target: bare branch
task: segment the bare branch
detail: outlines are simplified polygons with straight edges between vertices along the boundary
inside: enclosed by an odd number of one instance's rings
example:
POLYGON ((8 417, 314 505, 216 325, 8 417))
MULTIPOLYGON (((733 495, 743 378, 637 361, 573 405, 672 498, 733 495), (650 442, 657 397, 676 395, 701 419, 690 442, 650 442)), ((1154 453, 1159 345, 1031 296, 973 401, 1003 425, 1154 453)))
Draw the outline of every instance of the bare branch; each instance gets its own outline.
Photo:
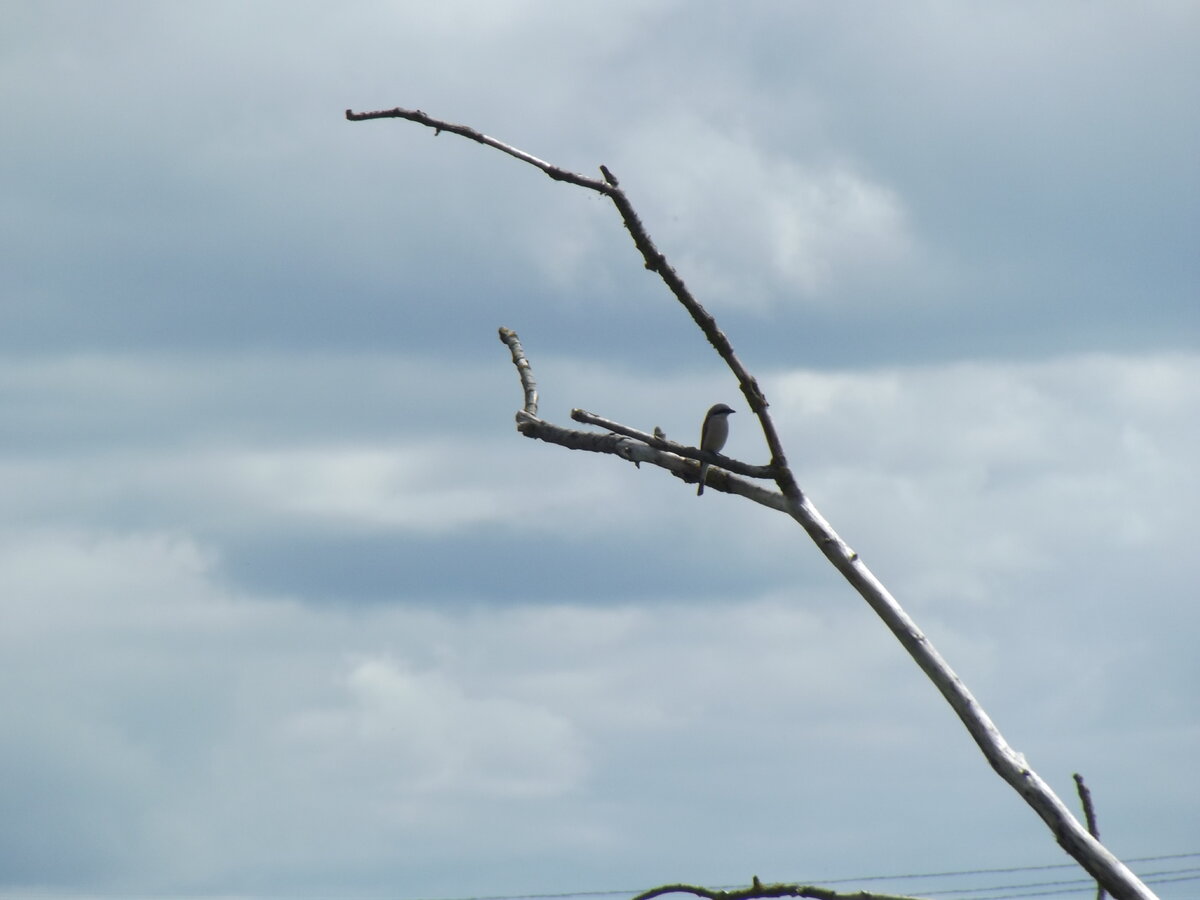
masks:
POLYGON ((357 113, 347 109, 345 115, 348 121, 359 121, 388 118, 401 118, 433 128, 436 134, 447 131, 494 148, 540 169, 553 179, 579 185, 606 195, 615 187, 602 180, 591 179, 553 165, 510 145, 488 136, 470 127, 434 119, 419 110, 409 110, 397 107, 391 110, 357 113))
POLYGON ((1091 835, 1098 838, 1099 834, 1090 790, 1087 787, 1081 774, 1075 773, 1073 777, 1077 787, 1077 792, 1083 809, 1088 830, 1091 835))
MULTIPOLYGON (((1091 794, 1085 783, 1082 775, 1074 772, 1073 777, 1076 784, 1078 794, 1085 817, 1088 832, 1098 840, 1100 836, 1091 794)), ((1106 892, 1103 885, 1099 885, 1097 889, 1096 900, 1105 900, 1106 892)))
POLYGON ((397 107, 390 110, 356 113, 348 109, 345 114, 348 121, 394 118, 405 119, 435 129, 435 134, 447 131, 499 150, 539 169, 555 180, 571 183, 607 196, 613 201, 647 268, 657 274, 685 308, 736 377, 750 408, 758 418, 770 453, 776 481, 784 494, 795 499, 800 499, 800 490, 789 468, 777 430, 767 411, 768 403, 757 383, 738 359, 728 338, 718 327, 715 320, 696 299, 653 242, 617 179, 606 166, 600 166, 604 180, 592 179, 553 165, 530 154, 469 127, 433 118, 421 111, 397 107))
POLYGON ((826 557, 867 602, 939 690, 969 732, 994 770, 1022 797, 1051 830, 1060 846, 1119 900, 1145 900, 1156 896, 1114 855, 1084 828, 1049 786, 1030 766, 1023 755, 1012 748, 977 700, 912 619, 857 554, 839 536, 805 496, 798 501, 789 500, 787 513, 803 526, 826 557))
POLYGON ((753 478, 770 479, 775 478, 775 469, 770 466, 751 465, 721 454, 677 443, 652 434, 648 434, 580 409, 573 409, 570 414, 573 420, 587 424, 592 424, 642 441, 657 448, 671 452, 684 457, 700 461, 707 460, 727 470, 753 478))
POLYGON ((531 367, 516 333, 502 326, 499 330, 499 339, 509 347, 513 362, 519 372, 525 400, 523 409, 529 416, 536 417, 538 409, 538 397, 536 381, 534 380, 531 367))
MULTIPOLYGON (((572 410, 572 419, 608 429, 607 434, 569 429, 546 421, 536 415, 537 397, 531 364, 515 331, 503 327, 499 331, 500 340, 508 346, 524 390, 526 406, 516 414, 517 430, 525 436, 572 449, 616 455, 637 465, 647 462, 671 472, 685 481, 695 483, 699 468, 690 461, 707 457, 717 465, 760 479, 772 477, 771 467, 752 466, 733 459, 676 443, 580 410, 572 410)), ((715 489, 744 496, 760 504, 782 512, 787 510, 787 499, 780 493, 715 468, 710 470, 710 485, 715 489)))
MULTIPOLYGON (((727 338, 655 246, 613 173, 601 165, 602 181, 586 178, 555 166, 468 127, 431 118, 422 112, 400 109, 358 114, 346 110, 347 119, 404 118, 435 129, 450 131, 502 151, 544 171, 550 177, 596 191, 612 199, 647 268, 656 272, 691 316, 737 378, 742 392, 758 418, 771 455, 770 471, 783 495, 767 492, 726 472, 718 472, 713 486, 752 497, 755 501, 786 511, 804 528, 827 558, 871 606, 948 701, 995 771, 1009 783, 1047 824, 1062 847, 1118 900, 1152 900, 1155 895, 1093 836, 1084 829, 1050 787, 1033 771, 1021 754, 1012 749, 968 689, 888 591, 802 493, 789 468, 765 398, 754 379, 737 358, 727 338)), ((536 417, 536 391, 530 413, 532 376, 514 333, 503 328, 501 337, 509 346, 525 387, 527 408, 517 414, 517 428, 522 434, 577 449, 614 453, 637 463, 649 461, 680 474, 693 465, 676 452, 659 449, 665 439, 622 428, 623 434, 599 435, 562 429, 536 417)))

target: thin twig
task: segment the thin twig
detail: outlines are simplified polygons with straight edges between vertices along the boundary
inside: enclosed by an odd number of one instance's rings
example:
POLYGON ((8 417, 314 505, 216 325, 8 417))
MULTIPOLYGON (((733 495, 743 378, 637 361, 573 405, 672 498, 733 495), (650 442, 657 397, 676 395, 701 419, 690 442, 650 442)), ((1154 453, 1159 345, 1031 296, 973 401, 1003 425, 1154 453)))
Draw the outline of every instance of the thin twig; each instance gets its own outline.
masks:
MULTIPOLYGON (((639 466, 646 462, 670 471, 686 481, 696 482, 699 468, 687 460, 702 460, 707 455, 697 448, 680 445, 655 435, 646 433, 580 410, 572 410, 574 420, 609 429, 607 434, 563 428, 536 415, 536 388, 532 367, 516 332, 503 327, 499 331, 500 340, 508 346, 524 390, 527 405, 516 414, 518 432, 526 436, 571 449, 616 455, 639 466)), ((786 513, 788 501, 781 493, 737 477, 727 469, 711 469, 712 486, 718 490, 741 495, 771 509, 786 513)), ((770 467, 752 466, 731 458, 717 455, 718 463, 752 478, 768 479, 773 476, 770 467)))
POLYGON ((573 420, 586 424, 591 424, 644 442, 653 447, 699 461, 709 460, 724 469, 752 478, 771 479, 775 477, 774 467, 748 464, 712 451, 708 451, 682 444, 644 432, 580 409, 573 409, 570 414, 573 420))
POLYGON ((538 397, 536 381, 534 380, 531 367, 516 333, 502 326, 499 330, 499 339, 509 347, 513 362, 518 370, 524 392, 525 401, 523 409, 529 416, 536 417, 538 413, 538 397))
POLYGON ((1076 773, 1072 775, 1077 787, 1077 791, 1085 817, 1087 827, 1090 834, 1094 837, 1099 838, 1099 834, 1090 790, 1086 787, 1082 774, 1076 773))
MULTIPOLYGON (((1099 841, 1100 837, 1091 793, 1085 783, 1082 775, 1074 772, 1073 777, 1076 784, 1078 794, 1085 817, 1086 825, 1089 833, 1099 841)), ((1103 885, 1098 885, 1097 889, 1096 900, 1105 900, 1106 892, 1103 885)))
POLYGON ((470 127, 434 119, 419 110, 410 110, 397 107, 390 110, 356 113, 348 109, 344 112, 348 121, 359 121, 388 118, 401 118, 435 129, 435 134, 445 131, 460 135, 476 142, 492 147, 540 169, 553 179, 578 185, 607 195, 612 188, 604 181, 585 177, 553 165, 513 146, 486 135, 470 127))

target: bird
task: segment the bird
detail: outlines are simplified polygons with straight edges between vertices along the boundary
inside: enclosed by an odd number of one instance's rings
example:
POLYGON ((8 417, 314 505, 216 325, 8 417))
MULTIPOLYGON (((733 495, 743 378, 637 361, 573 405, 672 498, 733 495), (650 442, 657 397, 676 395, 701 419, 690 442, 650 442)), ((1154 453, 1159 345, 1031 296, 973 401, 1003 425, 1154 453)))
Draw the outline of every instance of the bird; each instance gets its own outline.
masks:
MULTIPOLYGON (((699 447, 702 451, 719 452, 724 446, 727 440, 729 431, 728 416, 736 411, 724 403, 717 403, 710 408, 706 414, 703 422, 699 447)), ((709 462, 701 461, 697 497, 703 494, 709 462)))

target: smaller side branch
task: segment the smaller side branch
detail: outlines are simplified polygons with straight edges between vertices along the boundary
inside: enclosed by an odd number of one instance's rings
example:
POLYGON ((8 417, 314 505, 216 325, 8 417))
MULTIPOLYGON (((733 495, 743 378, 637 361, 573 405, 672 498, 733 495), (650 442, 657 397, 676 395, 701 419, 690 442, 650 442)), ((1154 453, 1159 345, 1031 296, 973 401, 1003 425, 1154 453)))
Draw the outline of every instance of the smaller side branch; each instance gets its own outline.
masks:
POLYGON ((491 147, 538 168, 553 179, 590 189, 611 199, 644 262, 645 268, 657 274, 695 322, 735 376, 752 412, 758 417, 771 458, 775 479, 781 491, 795 502, 801 502, 803 496, 790 469, 776 428, 767 410, 769 403, 757 382, 738 358, 728 338, 719 328, 713 316, 702 306, 654 243, 616 177, 606 166, 601 166, 602 179, 589 178, 551 164, 520 149, 484 134, 470 127, 434 118, 421 111, 397 107, 393 109, 358 113, 347 109, 344 116, 350 121, 395 118, 408 120, 434 129, 436 135, 446 131, 491 147))
POLYGON ((1083 810, 1088 831, 1094 838, 1100 838, 1094 808, 1090 791, 1087 787, 1081 774, 1075 773, 1073 777, 1077 787, 1077 791, 1083 810))
POLYGON ((529 416, 536 417, 538 409, 538 396, 536 382, 533 377, 531 366, 516 333, 502 326, 499 330, 499 339, 509 347, 513 363, 517 367, 524 392, 525 403, 523 409, 529 416))
POLYGON ((752 478, 772 480, 776 477, 776 471, 772 466, 752 465, 721 454, 678 443, 656 435, 646 433, 581 409, 573 409, 570 414, 573 420, 586 424, 592 424, 643 442, 657 449, 667 451, 686 458, 709 462, 729 471, 752 478))
MULTIPOLYGON (((1078 794, 1085 817, 1086 826, 1089 834, 1098 841, 1100 837, 1091 793, 1085 783, 1082 775, 1074 772, 1073 777, 1076 784, 1078 794)), ((1096 900, 1105 900, 1107 893, 1104 887, 1101 883, 1097 888, 1096 900)))
POLYGON ((578 409, 571 412, 574 420, 608 429, 607 433, 569 429, 544 420, 537 415, 537 391, 531 365, 515 331, 500 327, 499 338, 509 349, 513 364, 518 369, 526 404, 516 415, 517 430, 524 436, 572 449, 616 455, 640 467, 642 461, 665 469, 692 484, 698 479, 698 466, 693 461, 707 460, 718 468, 710 469, 710 486, 718 490, 738 494, 777 511, 787 511, 787 500, 783 494, 739 477, 735 473, 751 478, 770 480, 776 475, 770 466, 755 466, 718 454, 679 444, 654 434, 649 434, 578 409))
POLYGON ((536 167, 555 180, 570 183, 596 191, 602 194, 609 194, 616 188, 603 180, 589 178, 551 164, 513 146, 484 134, 468 126, 446 122, 429 116, 420 110, 410 110, 398 107, 388 110, 356 113, 349 109, 345 111, 346 120, 353 121, 392 118, 405 119, 434 129, 436 135, 444 131, 459 135, 498 150, 536 167))

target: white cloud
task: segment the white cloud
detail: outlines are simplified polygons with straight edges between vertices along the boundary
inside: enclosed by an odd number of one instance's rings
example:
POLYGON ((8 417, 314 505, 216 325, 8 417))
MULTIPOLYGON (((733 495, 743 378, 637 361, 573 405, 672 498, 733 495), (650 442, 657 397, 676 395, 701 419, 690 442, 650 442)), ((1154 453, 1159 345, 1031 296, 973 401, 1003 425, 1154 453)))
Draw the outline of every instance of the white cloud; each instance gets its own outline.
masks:
POLYGON ((582 744, 569 718, 537 704, 502 695, 469 693, 444 671, 413 671, 407 665, 385 657, 369 657, 352 664, 345 678, 345 696, 341 707, 304 712, 288 724, 301 754, 336 759, 336 769, 373 769, 378 773, 380 793, 403 797, 450 794, 480 799, 554 796, 577 787, 587 771, 582 744))
POLYGON ((945 576, 957 570, 967 583, 985 574, 1073 571, 1096 575, 1122 568, 1119 561, 1130 556, 1168 567, 1185 580, 1193 555, 1186 549, 1190 508, 1200 490, 1192 458, 1200 441, 1200 370, 1193 354, 1151 354, 1143 356, 1083 355, 1042 361, 978 363, 847 373, 794 373, 763 379, 801 478, 821 506, 863 552, 886 552, 890 562, 945 576))
POLYGON ((728 128, 726 124, 679 114, 647 121, 624 137, 621 151, 629 189, 652 234, 660 235, 661 247, 691 285, 719 305, 761 310, 779 303, 827 303, 833 294, 846 296, 848 287, 885 281, 913 263, 917 243, 901 198, 895 190, 872 179, 847 161, 807 162, 800 156, 769 147, 753 132, 728 128))
MULTIPOLYGON (((736 732, 769 727, 779 736, 796 727, 776 719, 780 704, 829 706, 846 693, 870 692, 867 660, 832 693, 811 676, 856 643, 851 621, 822 621, 773 599, 725 606, 591 609, 562 605, 445 611, 403 606, 347 612, 229 593, 211 581, 207 553, 186 540, 154 534, 115 536, 76 533, 5 538, 1 590, 6 671, 0 698, 13 730, 4 760, 22 759, 26 784, 73 783, 110 812, 102 830, 75 821, 71 796, 47 797, 23 789, 9 793, 9 820, 27 823, 19 847, 32 858, 50 858, 59 835, 70 833, 77 858, 100 860, 88 880, 102 888, 108 866, 124 867, 104 835, 123 833, 123 856, 142 860, 137 876, 121 875, 128 891, 175 889, 217 878, 234 888, 261 873, 307 872, 315 885, 330 870, 361 865, 376 871, 471 849, 483 859, 505 847, 539 857, 586 855, 598 846, 663 845, 634 820, 642 804, 668 803, 682 815, 721 766, 736 732), (687 784, 655 799, 652 773, 669 771, 687 784), (702 739, 712 749, 679 755, 678 746, 702 739), (724 721, 725 735, 710 730, 714 715, 724 721)), ((668 839, 671 854, 693 851, 668 839)))
MULTIPOLYGON (((437 608, 422 598, 431 585, 400 584, 389 606, 332 606, 250 595, 221 577, 221 548, 190 537, 188 528, 119 531, 72 512, 63 492, 34 532, 18 527, 11 505, 0 552, 6 672, 0 697, 20 738, 5 758, 34 768, 33 785, 70 777, 122 821, 139 858, 160 861, 140 884, 177 886, 205 877, 236 885, 275 872, 381 867, 538 846, 586 868, 596 846, 621 854, 632 870, 652 871, 647 854, 683 867, 736 850, 697 811, 707 804, 786 798, 836 818, 839 804, 823 787, 793 779, 797 767, 819 767, 829 791, 862 781, 865 766, 886 782, 904 747, 940 766, 965 765, 954 790, 978 790, 978 772, 936 697, 855 598, 786 520, 715 495, 700 502, 669 480, 528 443, 505 431, 514 496, 552 497, 579 476, 623 512, 615 537, 677 554, 677 596, 700 595, 695 603, 664 602, 653 587, 588 606, 489 593, 490 571, 478 571, 479 607, 437 608), (732 589, 719 599, 690 571, 716 553, 737 576, 774 583, 768 592, 732 589), (675 842, 650 841, 639 828, 663 834, 663 815, 679 820, 675 842), (500 817, 514 826, 500 837, 482 824, 500 817), (84 762, 63 754, 63 742, 83 748, 84 762), (238 838, 225 834, 226 821, 242 822, 238 838)), ((787 373, 763 378, 804 486, 891 587, 1034 759, 1127 773, 1129 760, 1088 750, 1107 743, 1128 695, 1156 690, 1159 712, 1139 707, 1151 731, 1180 706, 1196 663, 1177 646, 1193 629, 1171 600, 1191 578, 1186 526, 1196 501, 1197 361, 1186 355, 923 367, 860 373, 787 373), (1124 554, 1152 569, 1157 585, 1132 598, 1124 554)), ((160 499, 141 514, 185 523, 207 506, 280 531, 327 517, 369 534, 417 495, 435 511, 446 505, 435 483, 469 467, 470 452, 440 450, 418 460, 388 437, 349 432, 343 447, 273 447, 214 454, 152 439, 134 456, 91 461, 85 444, 46 460, 24 508, 58 481, 108 479, 107 504, 134 491, 160 499)), ((632 410, 677 409, 696 383, 576 369, 573 385, 625 398, 628 380, 643 384, 632 410)), ((34 859, 49 858, 52 834, 68 832, 91 859, 120 867, 102 833, 51 805, 19 846, 34 859)), ((545 578, 535 552, 551 531, 607 541, 604 514, 578 530, 578 504, 543 503, 529 558, 512 561, 527 582, 545 578)), ((759 852, 803 827, 760 816, 759 852)), ((1159 800, 1135 777, 1138 798, 1110 794, 1114 817, 1159 800)), ((904 803, 904 791, 877 785, 877 804, 904 803)), ((758 442, 748 415, 737 436, 739 452, 758 442)), ((898 840, 885 814, 874 819, 880 840, 898 840)), ((580 572, 603 590, 604 570, 580 572)), ((18 821, 34 793, 17 793, 18 821)), ((470 544, 446 558, 470 560, 470 544)))

